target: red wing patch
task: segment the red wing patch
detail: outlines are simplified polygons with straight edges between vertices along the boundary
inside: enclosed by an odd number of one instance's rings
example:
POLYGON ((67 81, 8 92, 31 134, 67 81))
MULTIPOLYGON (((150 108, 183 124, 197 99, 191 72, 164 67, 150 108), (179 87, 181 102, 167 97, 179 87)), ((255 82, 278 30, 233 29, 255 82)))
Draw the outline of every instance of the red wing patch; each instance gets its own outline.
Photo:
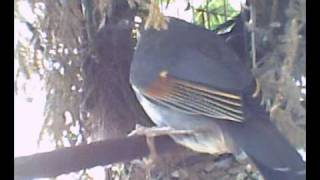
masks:
POLYGON ((181 80, 173 77, 169 77, 166 73, 161 73, 156 81, 152 83, 149 87, 144 90, 144 95, 168 107, 181 111, 185 113, 201 115, 214 118, 230 120, 240 122, 244 121, 242 109, 241 97, 235 94, 230 93, 221 91, 214 89, 201 85, 187 81, 181 80))

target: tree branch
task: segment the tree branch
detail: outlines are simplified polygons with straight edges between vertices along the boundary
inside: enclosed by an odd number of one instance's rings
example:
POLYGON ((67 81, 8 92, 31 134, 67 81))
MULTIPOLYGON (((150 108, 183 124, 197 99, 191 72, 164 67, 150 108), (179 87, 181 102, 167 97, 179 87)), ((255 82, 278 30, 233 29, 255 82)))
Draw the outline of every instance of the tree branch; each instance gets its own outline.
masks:
MULTIPOLYGON (((106 165, 119 162, 127 162, 134 159, 141 158, 149 154, 149 150, 144 136, 134 136, 130 137, 117 139, 111 139, 107 140, 79 146, 65 148, 53 151, 15 158, 14 162, 15 166, 15 179, 26 178, 54 177, 61 174, 78 171, 87 168, 106 165)), ((175 143, 169 136, 159 136, 155 138, 155 145, 159 154, 163 154, 167 152, 171 152, 177 150, 180 146, 175 143)))

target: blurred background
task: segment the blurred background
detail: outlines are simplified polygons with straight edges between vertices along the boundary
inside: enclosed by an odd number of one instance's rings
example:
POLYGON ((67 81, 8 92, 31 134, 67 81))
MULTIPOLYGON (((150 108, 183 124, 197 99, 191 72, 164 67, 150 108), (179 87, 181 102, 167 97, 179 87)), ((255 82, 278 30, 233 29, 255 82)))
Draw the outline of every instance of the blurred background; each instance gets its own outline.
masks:
MULTIPOLYGON (((137 105, 131 97, 122 99, 112 96, 117 89, 109 90, 117 86, 118 82, 122 82, 118 88, 129 88, 126 77, 129 62, 125 61, 114 65, 115 60, 122 58, 117 56, 103 61, 97 57, 108 57, 108 52, 104 48, 115 48, 108 46, 108 41, 99 41, 99 37, 104 37, 111 40, 116 33, 102 30, 113 23, 119 23, 121 19, 130 19, 133 13, 124 5, 115 3, 111 0, 59 0, 55 1, 35 0, 15 0, 14 23, 15 27, 14 46, 15 53, 14 60, 14 103, 14 157, 23 156, 83 144, 104 139, 124 136, 133 129, 136 123, 147 125, 152 125, 146 119, 143 112, 137 112, 133 109, 125 115, 124 103, 130 104, 130 108, 137 105), (118 68, 123 78, 113 77, 114 73, 118 68), (106 54, 99 54, 102 48, 106 54), (125 121, 131 117, 136 120, 125 121)), ((132 50, 142 27, 149 25, 154 26, 161 25, 161 15, 176 17, 214 31, 223 36, 231 32, 238 25, 236 19, 242 22, 244 31, 241 35, 248 45, 249 56, 247 60, 256 76, 261 82, 264 98, 262 103, 265 103, 279 129, 284 133, 297 148, 305 159, 305 129, 306 119, 305 98, 306 94, 305 61, 305 0, 257 0, 254 4, 246 5, 244 0, 129 0, 123 1, 136 11, 132 19, 132 28, 128 39, 117 39, 128 41, 128 50, 132 50), (254 29, 254 44, 252 44, 252 29, 254 29)), ((245 178, 247 165, 243 164, 235 166, 236 171, 224 170, 217 176, 217 172, 210 165, 213 160, 209 159, 186 167, 174 165, 165 171, 155 172, 154 179, 224 179, 245 178)), ((55 179, 141 179, 142 170, 138 170, 142 162, 112 164, 105 167, 97 167, 59 176, 55 179)), ((118 54, 126 54, 126 52, 119 50, 118 54)), ((126 58, 130 60, 130 52, 126 58)), ((249 178, 255 179, 258 175, 249 178)))

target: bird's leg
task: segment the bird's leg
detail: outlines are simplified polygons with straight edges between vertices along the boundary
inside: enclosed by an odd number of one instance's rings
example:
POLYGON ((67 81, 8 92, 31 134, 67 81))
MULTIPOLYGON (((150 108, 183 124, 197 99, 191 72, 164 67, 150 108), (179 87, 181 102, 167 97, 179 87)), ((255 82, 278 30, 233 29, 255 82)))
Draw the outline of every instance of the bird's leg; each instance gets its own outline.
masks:
POLYGON ((150 153, 148 158, 144 161, 146 165, 146 179, 151 179, 151 171, 154 165, 155 164, 153 163, 158 161, 158 157, 154 142, 154 136, 152 136, 146 135, 146 139, 147 145, 149 149, 149 151, 150 153))
POLYGON ((135 130, 134 130, 127 136, 140 135, 145 135, 146 137, 147 146, 148 146, 150 154, 148 159, 146 161, 145 159, 146 167, 146 179, 151 179, 151 169, 153 168, 154 162, 157 162, 158 158, 159 160, 157 153, 154 141, 154 137, 156 136, 167 135, 189 134, 193 133, 193 131, 187 130, 176 130, 169 127, 145 127, 138 124, 137 123, 135 130))

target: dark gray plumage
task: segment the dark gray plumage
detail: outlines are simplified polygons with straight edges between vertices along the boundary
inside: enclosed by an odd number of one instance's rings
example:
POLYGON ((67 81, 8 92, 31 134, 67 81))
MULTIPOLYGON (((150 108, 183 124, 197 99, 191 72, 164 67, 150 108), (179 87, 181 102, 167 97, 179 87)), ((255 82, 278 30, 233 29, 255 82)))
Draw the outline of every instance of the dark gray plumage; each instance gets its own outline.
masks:
POLYGON ((227 152, 236 153, 243 151, 250 157, 264 177, 268 180, 284 180, 305 179, 305 163, 294 148, 281 134, 271 122, 269 115, 260 104, 261 94, 257 94, 258 85, 250 70, 245 64, 215 33, 174 18, 169 18, 168 29, 159 31, 149 29, 142 33, 136 49, 131 67, 130 80, 140 102, 151 119, 159 126, 168 126, 178 130, 194 130, 193 134, 172 136, 177 142, 196 151, 214 154, 227 152))

